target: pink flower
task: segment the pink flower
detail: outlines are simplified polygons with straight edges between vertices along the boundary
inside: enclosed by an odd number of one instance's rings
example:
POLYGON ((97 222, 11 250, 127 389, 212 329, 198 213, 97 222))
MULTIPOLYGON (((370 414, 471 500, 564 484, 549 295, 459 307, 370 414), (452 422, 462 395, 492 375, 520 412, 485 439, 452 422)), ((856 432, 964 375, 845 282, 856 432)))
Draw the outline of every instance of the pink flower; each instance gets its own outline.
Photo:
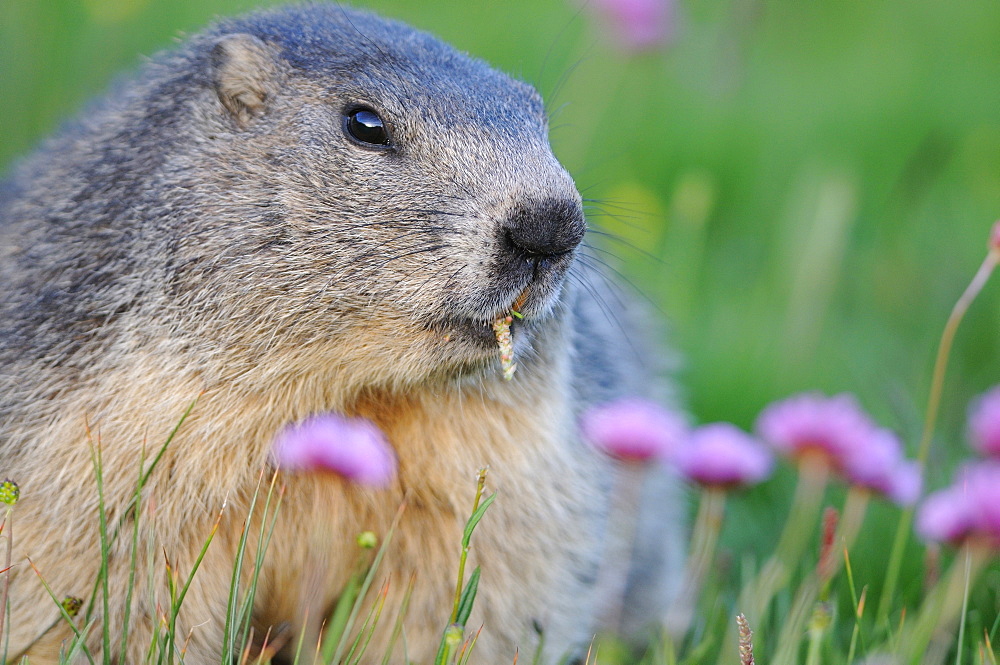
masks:
POLYGON ((993 388, 972 402, 970 408, 968 422, 969 437, 975 449, 980 453, 987 456, 1000 457, 1000 385, 993 388))
POLYGON ((705 486, 730 487, 753 484, 765 479, 771 472, 773 461, 766 449, 756 440, 738 428, 728 423, 716 423, 702 426, 692 432, 686 445, 679 446, 673 456, 673 461, 684 476, 697 483, 705 486))
POLYGON ((922 486, 919 464, 904 461, 901 443, 894 433, 886 429, 878 429, 873 431, 866 442, 862 445, 849 449, 844 456, 841 472, 850 484, 868 489, 884 495, 897 504, 905 506, 913 505, 919 497, 922 486))
POLYGON ((386 487, 396 471, 396 457, 380 429, 369 420, 362 418, 348 418, 335 414, 326 414, 312 417, 300 423, 285 428, 276 439, 272 453, 275 461, 281 468, 291 471, 328 471, 360 484, 386 487))
POLYGON ((928 540, 940 540, 956 543, 972 538, 983 540, 996 547, 1000 547, 1000 462, 991 460, 967 465, 960 470, 954 484, 929 496, 921 506, 917 516, 916 527, 921 536, 928 540))
POLYGON ((666 459, 686 433, 686 424, 679 415, 650 401, 637 398, 627 398, 594 407, 582 416, 580 424, 583 435, 597 448, 615 457, 628 461, 647 461, 655 458, 666 459))
POLYGON ((655 48, 670 40, 674 33, 676 5, 674 0, 588 0, 587 5, 610 30, 615 41, 623 50, 638 51, 655 48))
POLYGON ((757 420, 756 429, 760 436, 782 454, 794 458, 813 453, 821 454, 837 469, 843 468, 847 456, 857 449, 864 449, 877 427, 863 411, 853 396, 844 394, 829 398, 815 392, 794 396, 766 407, 757 420))
POLYGON ((918 534, 927 541, 959 543, 972 531, 973 523, 971 504, 964 489, 959 487, 950 487, 929 495, 920 506, 915 525, 918 534))

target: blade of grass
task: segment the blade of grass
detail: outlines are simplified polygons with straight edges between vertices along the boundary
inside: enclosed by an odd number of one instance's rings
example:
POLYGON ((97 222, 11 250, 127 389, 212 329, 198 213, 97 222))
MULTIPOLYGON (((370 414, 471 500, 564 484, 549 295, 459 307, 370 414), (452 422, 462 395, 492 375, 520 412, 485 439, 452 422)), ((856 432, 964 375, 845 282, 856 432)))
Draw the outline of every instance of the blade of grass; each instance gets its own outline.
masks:
MULTIPOLYGON (((140 473, 135 491, 119 517, 109 542, 115 545, 120 534, 121 529, 128 519, 132 518, 134 522, 134 531, 138 530, 139 508, 141 501, 142 492, 154 470, 181 427, 197 404, 197 397, 189 405, 158 450, 157 454, 147 468, 142 468, 145 458, 145 445, 140 456, 139 469, 140 473)), ((84 616, 89 621, 92 617, 99 590, 106 585, 107 561, 102 555, 102 563, 84 616)), ((123 626, 122 643, 123 654, 127 643, 131 604, 131 592, 134 580, 130 573, 130 582, 123 626)), ((99 492, 103 491, 103 470, 94 470, 98 476, 99 492)), ((94 446, 91 427, 87 421, 86 434, 93 450, 94 446)), ((106 513, 101 509, 105 524, 100 534, 107 540, 106 523, 106 513)))
POLYGON ((172 609, 176 603, 177 589, 177 572, 170 563, 165 550, 163 552, 165 563, 168 594, 170 601, 170 613, 166 618, 167 623, 166 638, 164 653, 165 653, 168 665, 173 663, 173 657, 175 649, 175 630, 172 624, 173 618, 173 613, 172 609))
POLYGON ((99 534, 101 554, 101 560, 99 577, 101 581, 103 618, 101 622, 102 630, 102 660, 105 665, 112 665, 110 623, 108 619, 110 615, 110 585, 108 573, 110 550, 107 526, 107 515, 104 490, 102 448, 99 436, 96 446, 91 447, 92 460, 95 469, 98 499, 99 534))
POLYGON ((12 506, 8 505, 5 510, 5 516, 3 522, 0 526, 0 533, 3 533, 6 541, 3 577, 3 587, 0 593, 0 635, 4 639, 3 650, 3 663, 8 663, 7 657, 9 640, 9 634, 4 633, 4 620, 7 615, 9 596, 10 573, 12 558, 12 506))
POLYGON ((964 641, 964 636, 968 613, 968 606, 972 567, 971 560, 972 556, 970 551, 967 550, 965 554, 966 558, 965 569, 965 582, 963 592, 962 605, 959 626, 959 630, 956 647, 956 652, 955 665, 961 665, 964 641))
POLYGON ((276 471, 272 474, 264 504, 260 530, 258 534, 254 563, 245 599, 240 611, 243 618, 243 626, 241 632, 241 639, 248 640, 253 605, 265 554, 273 533, 284 492, 283 487, 278 489, 276 501, 272 512, 271 504, 275 494, 275 489, 278 475, 276 471), (268 515, 270 515, 270 523, 268 523, 268 515))
POLYGON ((303 625, 299 632, 299 636, 297 641, 294 655, 292 665, 299 665, 303 646, 305 641, 305 635, 306 631, 305 627, 309 624, 309 611, 307 607, 303 617, 303 625))
POLYGON ((341 590, 334 611, 327 620, 322 639, 323 649, 323 663, 330 665, 333 661, 333 656, 336 650, 336 645, 340 643, 347 625, 348 619, 357 600, 365 571, 356 569, 341 590))
POLYGON ((185 583, 172 601, 169 630, 170 638, 169 646, 173 648, 173 642, 176 631, 176 621, 182 604, 188 592, 196 574, 206 554, 209 547, 217 532, 226 508, 226 502, 224 502, 206 540, 203 545, 196 559, 185 583))
POLYGON ((258 477, 257 485, 251 498, 248 514, 244 521, 237 549, 230 586, 223 637, 223 654, 230 661, 237 652, 236 645, 236 626, 239 621, 238 613, 238 594, 240 579, 250 528, 250 521, 256 507, 265 470, 262 468, 258 477))
POLYGON ((846 546, 843 549, 843 554, 845 571, 851 596, 852 604, 855 609, 855 624, 852 634, 849 650, 848 663, 854 662, 853 658, 857 641, 861 642, 862 651, 867 651, 864 641, 861 619, 864 608, 867 589, 867 586, 863 588, 860 599, 857 594, 849 552, 846 546))
MULTIPOLYGON (((408 610, 410 600, 415 583, 415 575, 411 575, 409 583, 397 615, 396 621, 387 646, 386 651, 380 665, 388 665, 392 653, 396 642, 403 630, 403 622, 408 610)), ((409 662, 407 658, 403 662, 409 662)))
POLYGON ((467 523, 464 531, 462 543, 463 547, 468 548, 470 543, 471 537, 474 530, 483 517, 485 513, 496 497, 496 492, 485 498, 480 505, 477 505, 473 513, 467 523))
POLYGON ((364 654, 371 640, 380 618, 385 604, 390 584, 390 580, 387 579, 378 595, 378 599, 373 605, 359 631, 359 633, 345 659, 346 661, 355 665, 359 665, 360 661, 364 654), (352 660, 356 650, 358 650, 356 659, 352 660), (361 645, 361 641, 364 636, 364 641, 361 645))
POLYGON ((193 410, 201 396, 199 394, 191 403, 187 408, 162 445, 148 467, 143 473, 140 480, 140 487, 144 487, 169 446, 188 417, 193 410))
POLYGON ((855 618, 855 624, 853 628, 849 647, 847 663, 851 663, 855 662, 855 655, 857 651, 857 645, 860 640, 862 646, 862 650, 866 650, 864 644, 862 632, 862 617, 865 605, 867 590, 867 585, 862 590, 860 600, 856 603, 855 618))
MULTIPOLYGON (((50 597, 59 609, 62 618, 67 622, 74 634, 78 642, 83 642, 83 634, 77 627, 75 623, 64 607, 61 601, 57 598, 37 567, 28 556, 27 561, 34 571, 43 586, 50 597)), ((84 643, 83 648, 90 665, 94 665, 94 661, 91 653, 84 643)), ((86 626, 92 625, 89 621, 86 626)))
POLYGON ((988 655, 990 665, 997 665, 997 660, 994 652, 989 634, 984 630, 984 642, 986 654, 988 655))
MULTIPOLYGON (((264 657, 268 650, 271 630, 271 628, 269 627, 262 642, 260 651, 258 653, 255 665, 263 665, 263 661, 264 657)), ((270 659, 267 660, 270 662, 270 659)))
POLYGON ((533 665, 541 665, 542 661, 542 655, 544 650, 545 634, 543 630, 541 630, 541 625, 539 624, 535 626, 535 631, 538 637, 538 639, 531 663, 533 665))
POLYGON ((131 613, 131 609, 137 565, 139 532, 140 522, 140 500, 142 488, 142 481, 146 447, 144 442, 140 455, 139 466, 139 472, 136 485, 136 490, 133 496, 132 506, 126 509, 125 514, 128 514, 129 510, 133 510, 133 524, 130 556, 129 579, 127 586, 118 663, 127 662, 126 657, 131 613))
POLYGON ((461 597, 456 623, 465 626, 468 621, 478 589, 478 586, 481 574, 481 567, 477 566, 472 573, 461 597))
POLYGON ((371 566, 362 584, 351 612, 337 645, 332 662, 339 663, 347 644, 348 637, 352 631, 354 623, 363 603, 368 590, 392 539, 399 522, 407 504, 405 499, 400 505, 386 534, 375 556, 371 566))
POLYGON ((459 661, 460 665, 467 665, 477 641, 484 627, 481 625, 475 634, 471 639, 466 641, 459 655, 459 661))

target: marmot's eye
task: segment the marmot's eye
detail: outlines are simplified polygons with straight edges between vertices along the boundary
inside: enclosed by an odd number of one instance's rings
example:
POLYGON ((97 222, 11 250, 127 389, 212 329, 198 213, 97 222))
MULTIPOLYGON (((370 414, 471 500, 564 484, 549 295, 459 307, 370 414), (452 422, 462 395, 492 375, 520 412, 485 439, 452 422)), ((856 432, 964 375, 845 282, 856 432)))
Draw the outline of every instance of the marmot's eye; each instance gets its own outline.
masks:
POLYGON ((355 109, 347 114, 345 118, 345 129, 351 137, 362 143, 382 146, 389 145, 389 135, 383 121, 376 112, 369 109, 355 109))

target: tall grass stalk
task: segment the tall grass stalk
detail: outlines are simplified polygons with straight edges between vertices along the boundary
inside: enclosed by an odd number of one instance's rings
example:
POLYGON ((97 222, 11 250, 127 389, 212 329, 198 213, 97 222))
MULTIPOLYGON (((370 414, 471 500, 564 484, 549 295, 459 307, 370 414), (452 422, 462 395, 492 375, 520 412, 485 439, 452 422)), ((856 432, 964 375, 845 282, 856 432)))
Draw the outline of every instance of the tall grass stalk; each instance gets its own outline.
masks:
POLYGON ((281 503, 284 496, 284 486, 277 487, 278 471, 272 471, 263 509, 261 522, 257 536, 257 544, 245 598, 241 609, 242 623, 240 638, 243 643, 249 642, 252 629, 251 625, 254 603, 260 572, 263 568, 264 558, 272 536, 276 523, 281 503), (272 510, 272 501, 274 505, 272 510))
POLYGON ((380 590, 348 653, 345 658, 346 662, 358 665, 370 642, 383 611, 391 581, 387 579, 380 590))
POLYGON ((455 598, 449 624, 444 629, 437 654, 434 661, 435 665, 446 665, 453 662, 456 658, 461 661, 462 655, 471 649, 471 644, 463 645, 464 632, 478 591, 478 586, 481 570, 478 566, 472 573, 467 583, 464 580, 464 572, 473 533, 486 511, 497 497, 496 491, 483 499, 483 496, 488 467, 481 467, 477 475, 477 485, 472 512, 464 528, 462 539, 462 547, 459 564, 455 598))
POLYGON ((9 635, 4 632, 4 622, 8 609, 10 577, 10 572, 12 565, 12 520, 13 504, 7 504, 4 510, 4 518, 0 528, 0 533, 6 540, 5 547, 2 590, 0 590, 0 637, 3 641, 3 662, 7 663, 7 656, 9 640, 9 635))
MULTIPOLYGON (((926 664, 929 660, 927 652, 929 646, 938 634, 948 630, 954 623, 963 608, 967 598, 967 591, 970 580, 974 580, 992 557, 992 552, 988 548, 971 544, 965 545, 949 570, 926 596, 915 620, 902 631, 898 640, 898 647, 904 658, 904 662, 910 665, 926 664)), ((961 649, 962 644, 958 644, 956 648, 961 649)))
POLYGON ((713 562, 725 511, 726 491, 720 487, 710 486, 702 490, 698 510, 692 530, 692 539, 691 550, 684 572, 681 590, 669 608, 665 620, 665 627, 674 642, 681 642, 688 631, 697 606, 697 602, 702 583, 713 562))
POLYGON ((967 550, 965 553, 965 582, 963 592, 962 606, 960 614, 959 630, 957 642, 955 665, 961 665, 967 616, 970 586, 971 582, 971 552, 967 550))
POLYGON ((488 468, 484 467, 478 470, 476 491, 473 505, 472 516, 467 524, 463 533, 462 545, 453 606, 450 623, 455 623, 458 618, 464 581, 465 568, 469 550, 471 535, 486 509, 496 496, 494 495, 489 496, 486 503, 480 512, 480 503, 483 495, 488 468))
MULTIPOLYGON (((98 511, 101 558, 99 577, 102 594, 102 662, 106 665, 111 665, 112 660, 111 656, 110 615, 110 594, 108 568, 110 558, 103 476, 103 463, 100 437, 95 445, 91 444, 91 452, 96 478, 98 497, 98 511)), ((88 426, 88 438, 90 433, 88 426)))
MULTIPOLYGON (((167 641, 168 662, 173 662, 171 657, 174 652, 176 633, 176 621, 181 607, 196 574, 217 532, 226 509, 226 504, 224 503, 196 559, 185 583, 176 596, 171 593, 171 603, 167 641)), ((171 580, 171 587, 173 588, 172 578, 167 577, 171 580)))
MULTIPOLYGON (((388 665, 392 653, 396 642, 403 631, 403 623, 406 616, 415 583, 415 575, 411 575, 407 588, 402 600, 393 629, 382 660, 380 665, 388 665)), ((403 660, 408 663, 408 658, 403 660)))
POLYGON ((255 510, 265 469, 261 469, 255 490, 251 497, 247 516, 244 521, 237 549, 233 572, 231 579, 229 596, 227 604, 226 621, 224 626, 223 645, 224 649, 223 653, 230 654, 235 653, 237 648, 236 625, 240 620, 238 607, 238 591, 240 584, 240 579, 249 533, 249 525, 251 517, 255 510))
POLYGON ((844 546, 843 553, 844 566, 854 611, 854 624, 847 656, 847 663, 853 663, 859 641, 864 651, 864 636, 862 632, 862 620, 866 603, 867 587, 863 587, 859 597, 857 592, 850 560, 848 549, 844 546))

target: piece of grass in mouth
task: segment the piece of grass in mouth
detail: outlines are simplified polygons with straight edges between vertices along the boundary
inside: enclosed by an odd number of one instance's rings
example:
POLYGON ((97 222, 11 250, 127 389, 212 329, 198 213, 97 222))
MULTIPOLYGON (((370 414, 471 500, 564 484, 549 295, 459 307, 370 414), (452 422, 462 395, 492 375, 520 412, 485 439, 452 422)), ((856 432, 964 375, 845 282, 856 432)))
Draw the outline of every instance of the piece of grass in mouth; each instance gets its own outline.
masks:
POLYGON ((495 335, 499 346, 501 359, 501 365, 504 379, 508 381, 512 379, 517 367, 513 360, 513 346, 510 328, 513 318, 511 315, 504 315, 495 320, 492 326, 495 335))
POLYGON ((502 316, 495 320, 492 327, 500 349, 502 370, 504 379, 510 381, 515 373, 517 366, 513 359, 513 345, 510 327, 514 317, 521 319, 525 318, 520 311, 526 301, 531 285, 527 285, 513 303, 510 314, 502 316))

